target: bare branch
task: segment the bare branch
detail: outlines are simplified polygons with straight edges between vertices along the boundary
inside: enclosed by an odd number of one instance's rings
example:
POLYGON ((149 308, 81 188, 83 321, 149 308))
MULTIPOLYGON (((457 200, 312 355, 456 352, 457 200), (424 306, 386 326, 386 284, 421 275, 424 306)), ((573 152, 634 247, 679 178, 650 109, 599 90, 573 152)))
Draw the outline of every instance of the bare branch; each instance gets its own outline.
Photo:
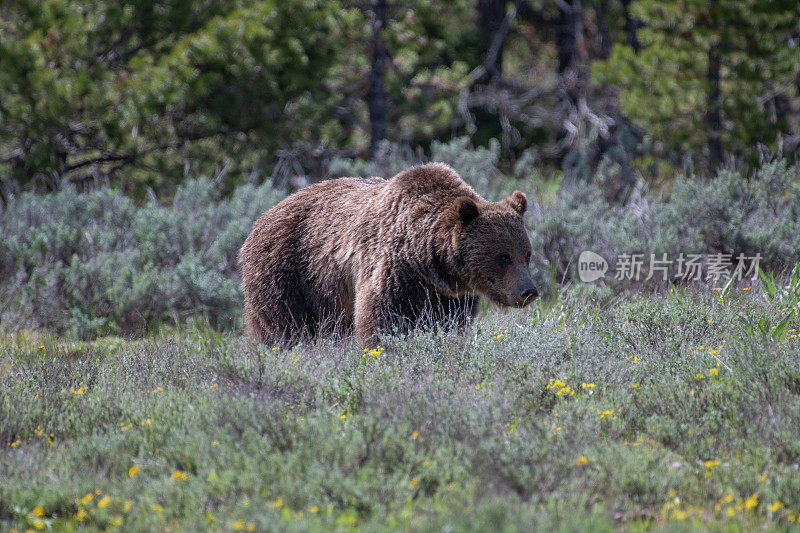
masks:
POLYGON ((120 161, 129 163, 134 161, 134 157, 128 154, 112 154, 86 160, 75 164, 69 165, 65 168, 65 172, 70 172, 83 167, 92 165, 94 164, 110 162, 118 162, 120 161))
POLYGON ((509 30, 511 22, 516 18, 519 8, 523 0, 516 0, 514 5, 506 14, 494 37, 493 41, 489 49, 486 60, 484 64, 486 69, 493 78, 500 74, 495 66, 509 30))

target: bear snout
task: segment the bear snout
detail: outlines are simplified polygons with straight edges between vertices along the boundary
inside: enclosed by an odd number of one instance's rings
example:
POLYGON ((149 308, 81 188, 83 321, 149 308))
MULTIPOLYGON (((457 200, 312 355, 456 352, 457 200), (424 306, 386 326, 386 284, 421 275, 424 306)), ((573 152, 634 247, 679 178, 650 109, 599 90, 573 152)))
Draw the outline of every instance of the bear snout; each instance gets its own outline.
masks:
POLYGON ((529 275, 527 279, 523 280, 519 288, 519 296, 518 301, 520 302, 519 306, 523 307, 531 303, 538 295, 538 290, 529 275))

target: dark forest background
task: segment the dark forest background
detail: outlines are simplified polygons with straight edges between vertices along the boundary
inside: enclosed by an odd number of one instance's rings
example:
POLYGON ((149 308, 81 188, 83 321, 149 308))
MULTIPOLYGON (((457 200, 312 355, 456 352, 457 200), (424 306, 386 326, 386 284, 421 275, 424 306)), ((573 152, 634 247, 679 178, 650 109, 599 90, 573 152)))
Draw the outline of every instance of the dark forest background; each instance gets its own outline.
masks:
POLYGON ((491 138, 500 142, 500 168, 510 169, 521 159, 547 174, 588 178, 601 163, 617 167, 606 193, 623 199, 637 180, 661 187, 679 172, 704 172, 728 161, 752 166, 760 157, 795 158, 800 140, 800 6, 795 0, 758 1, 576 0, 335 1, 327 0, 145 0, 134 2, 100 2, 76 0, 5 1, 0 9, 0 195, 4 201, 23 190, 52 191, 69 182, 81 186, 111 183, 140 199, 149 193, 167 199, 187 176, 212 176, 222 189, 269 180, 282 189, 330 176, 330 162, 336 158, 373 160, 385 139, 429 156, 431 143, 468 135, 472 146, 489 146, 491 138))

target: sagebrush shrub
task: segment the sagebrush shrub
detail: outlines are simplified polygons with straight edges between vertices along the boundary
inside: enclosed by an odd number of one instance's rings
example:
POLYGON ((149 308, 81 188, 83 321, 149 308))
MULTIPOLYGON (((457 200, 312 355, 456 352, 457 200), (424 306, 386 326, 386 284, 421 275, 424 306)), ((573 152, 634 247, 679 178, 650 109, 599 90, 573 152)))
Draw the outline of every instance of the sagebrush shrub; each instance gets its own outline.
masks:
MULTIPOLYGON (((208 178, 182 183, 169 206, 152 203, 140 206, 118 191, 105 188, 82 194, 71 187, 49 195, 26 194, 12 199, 0 218, 0 320, 9 327, 48 328, 78 337, 137 332, 164 321, 179 322, 197 314, 217 326, 235 326, 240 323, 242 299, 236 254, 255 220, 285 194, 267 185, 242 185, 223 199, 208 178)), ((485 198, 497 200, 518 189, 529 194, 528 227, 534 250, 533 277, 542 291, 575 278, 578 254, 587 249, 603 255, 612 266, 618 254, 668 254, 673 260, 681 253, 762 254, 761 268, 780 271, 800 260, 800 168, 781 161, 765 163, 748 177, 724 167, 709 179, 693 176, 676 178, 669 195, 657 195, 637 186, 623 202, 609 201, 605 190, 614 166, 602 165, 590 179, 562 179, 558 189, 547 188, 542 198, 538 189, 545 182, 535 169, 536 154, 528 153, 510 176, 500 171, 500 145, 472 148, 467 138, 457 138, 448 143, 433 142, 429 159, 405 146, 384 142, 374 161, 335 159, 330 166, 331 175, 390 177, 406 167, 429 160, 448 163, 485 198)), ((607 274, 606 279, 616 291, 622 287, 607 274)))
POLYGON ((233 325, 241 313, 241 292, 238 279, 236 255, 254 220, 279 200, 280 195, 268 185, 238 187, 229 198, 220 198, 212 182, 207 179, 189 180, 178 189, 171 206, 149 205, 138 207, 120 192, 109 189, 101 189, 82 194, 70 187, 49 195, 26 194, 12 200, 0 219, 3 238, 0 242, 0 295, 7 304, 0 313, 7 325, 54 329, 82 338, 111 333, 131 333, 165 320, 179 321, 191 315, 203 315, 217 325, 233 325))

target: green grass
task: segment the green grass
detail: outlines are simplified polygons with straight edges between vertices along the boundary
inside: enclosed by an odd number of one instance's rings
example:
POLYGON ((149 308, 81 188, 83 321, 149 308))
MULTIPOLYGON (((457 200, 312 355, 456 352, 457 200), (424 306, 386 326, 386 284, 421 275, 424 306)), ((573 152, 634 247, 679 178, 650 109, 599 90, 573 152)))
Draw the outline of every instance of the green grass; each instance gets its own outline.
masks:
POLYGON ((45 334, 20 331, 0 339, 0 529, 16 528, 162 530, 314 530, 392 527, 419 530, 598 530, 662 528, 674 530, 780 530, 800 527, 800 342, 796 297, 776 297, 767 290, 731 288, 721 300, 718 292, 610 297, 587 286, 565 291, 553 305, 506 313, 490 312, 462 333, 424 333, 388 340, 384 351, 362 352, 350 341, 277 351, 252 345, 240 336, 187 327, 136 341, 108 338, 86 343, 68 342, 45 334), (761 317, 775 325, 787 323, 784 336, 756 327, 761 317))

